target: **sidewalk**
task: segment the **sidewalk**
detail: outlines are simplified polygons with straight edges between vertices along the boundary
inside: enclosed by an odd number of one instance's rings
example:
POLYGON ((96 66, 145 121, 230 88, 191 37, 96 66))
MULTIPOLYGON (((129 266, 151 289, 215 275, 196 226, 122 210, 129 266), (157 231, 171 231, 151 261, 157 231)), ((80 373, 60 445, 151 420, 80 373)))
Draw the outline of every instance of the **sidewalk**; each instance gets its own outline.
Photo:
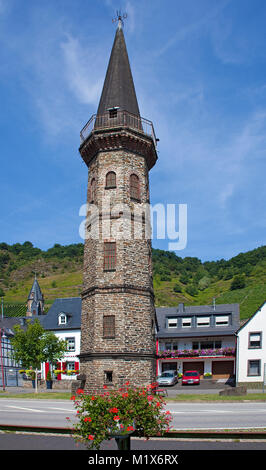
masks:
MULTIPOLYGON (((6 387, 5 392, 0 386, 0 396, 5 393, 9 395, 35 393, 35 389, 33 388, 19 387, 8 386, 10 387, 6 387)), ((49 390, 47 389, 43 389, 38 387, 38 393, 48 393, 52 392, 61 393, 67 393, 71 394, 71 390, 61 389, 53 389, 49 390)))

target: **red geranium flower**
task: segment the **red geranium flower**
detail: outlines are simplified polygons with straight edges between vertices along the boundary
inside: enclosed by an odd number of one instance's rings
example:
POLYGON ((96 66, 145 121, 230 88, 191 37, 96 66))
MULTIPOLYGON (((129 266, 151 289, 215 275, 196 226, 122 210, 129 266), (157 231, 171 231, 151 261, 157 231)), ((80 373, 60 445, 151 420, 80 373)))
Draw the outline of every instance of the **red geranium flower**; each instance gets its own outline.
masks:
POLYGON ((118 408, 114 407, 110 409, 110 412, 114 413, 118 413, 119 409, 118 411, 118 408))
POLYGON ((88 438, 90 440, 94 440, 94 437, 91 435, 89 435, 88 438))
POLYGON ((133 426, 128 426, 127 429, 127 431, 133 431, 134 430, 133 426))
POLYGON ((84 422, 88 422, 86 421, 90 422, 93 420, 89 417, 85 417, 84 420, 84 422))
POLYGON ((121 418, 118 416, 114 416, 113 420, 116 421, 117 421, 121 418))

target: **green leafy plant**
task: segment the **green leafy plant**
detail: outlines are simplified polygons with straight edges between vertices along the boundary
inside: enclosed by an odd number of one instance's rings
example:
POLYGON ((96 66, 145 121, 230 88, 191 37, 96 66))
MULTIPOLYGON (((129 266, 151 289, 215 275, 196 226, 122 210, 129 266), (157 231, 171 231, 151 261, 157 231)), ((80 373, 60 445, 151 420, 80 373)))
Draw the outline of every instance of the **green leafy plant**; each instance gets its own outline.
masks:
POLYGON ((77 410, 78 423, 75 426, 75 439, 84 443, 87 447, 99 449, 101 442, 112 438, 117 435, 127 435, 133 432, 138 436, 143 436, 147 438, 154 436, 160 436, 169 430, 169 425, 172 417, 169 411, 164 412, 163 407, 165 403, 162 397, 155 395, 153 391, 156 386, 155 384, 137 388, 129 387, 129 382, 126 382, 125 386, 116 391, 108 391, 106 385, 103 386, 103 393, 98 395, 85 394, 83 390, 77 389, 77 396, 71 397, 77 410))
POLYGON ((52 381, 52 376, 50 370, 49 370, 46 375, 46 381, 52 381))
MULTIPOLYGON (((42 362, 47 362, 53 364, 62 358, 67 347, 65 342, 56 337, 54 333, 45 331, 37 318, 33 323, 29 320, 27 320, 27 326, 25 330, 18 324, 14 326, 14 330, 15 334, 11 341, 13 352, 12 356, 15 361, 20 362, 22 367, 30 368, 35 370, 34 374, 36 375, 38 370, 42 362)), ((38 388, 36 379, 35 390, 37 394, 38 388)))

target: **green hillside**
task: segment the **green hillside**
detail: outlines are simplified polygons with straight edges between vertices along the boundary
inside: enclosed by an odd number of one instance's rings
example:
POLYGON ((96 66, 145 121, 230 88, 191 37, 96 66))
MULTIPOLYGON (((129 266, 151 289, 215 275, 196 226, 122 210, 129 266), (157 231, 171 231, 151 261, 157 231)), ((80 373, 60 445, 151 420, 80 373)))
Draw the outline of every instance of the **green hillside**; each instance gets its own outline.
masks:
MULTIPOLYGON (((223 260, 204 262, 195 257, 180 258, 173 252, 153 249, 153 263, 154 285, 156 306, 175 306, 182 301, 185 305, 210 304, 215 297, 217 303, 239 303, 241 319, 249 318, 266 299, 266 245, 245 253, 241 253, 229 260, 223 260)), ((9 245, 5 243, 0 243, 0 296, 4 296, 4 304, 7 309, 9 304, 25 303, 36 272, 45 300, 47 309, 57 297, 66 297, 79 296, 82 289, 83 244, 75 244, 64 246, 57 244, 45 251, 33 246, 30 241, 22 244, 9 245)))

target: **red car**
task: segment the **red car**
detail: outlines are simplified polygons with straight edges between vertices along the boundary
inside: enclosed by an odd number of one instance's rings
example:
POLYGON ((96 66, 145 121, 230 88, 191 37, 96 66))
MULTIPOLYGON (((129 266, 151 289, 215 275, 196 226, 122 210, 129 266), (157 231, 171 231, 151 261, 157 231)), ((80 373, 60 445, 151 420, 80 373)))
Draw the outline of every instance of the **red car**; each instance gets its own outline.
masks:
POLYGON ((191 384, 200 384, 200 375, 198 371, 196 371, 190 370, 192 371, 188 371, 184 372, 183 376, 182 377, 182 385, 191 384))

